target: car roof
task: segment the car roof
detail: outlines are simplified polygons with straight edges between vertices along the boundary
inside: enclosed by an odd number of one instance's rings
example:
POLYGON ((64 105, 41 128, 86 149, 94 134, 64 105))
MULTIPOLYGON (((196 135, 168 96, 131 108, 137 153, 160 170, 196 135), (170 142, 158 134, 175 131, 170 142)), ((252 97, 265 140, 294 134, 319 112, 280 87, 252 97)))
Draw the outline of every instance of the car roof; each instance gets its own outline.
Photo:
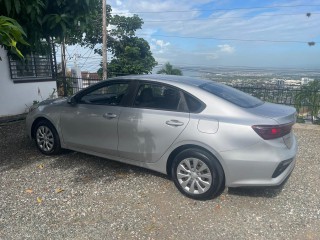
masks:
POLYGON ((131 75, 118 77, 107 79, 110 80, 122 80, 120 79, 127 80, 137 80, 154 81, 166 83, 179 83, 193 86, 197 86, 197 87, 203 84, 211 82, 212 84, 212 81, 193 77, 180 76, 172 75, 150 74, 148 75, 131 75))

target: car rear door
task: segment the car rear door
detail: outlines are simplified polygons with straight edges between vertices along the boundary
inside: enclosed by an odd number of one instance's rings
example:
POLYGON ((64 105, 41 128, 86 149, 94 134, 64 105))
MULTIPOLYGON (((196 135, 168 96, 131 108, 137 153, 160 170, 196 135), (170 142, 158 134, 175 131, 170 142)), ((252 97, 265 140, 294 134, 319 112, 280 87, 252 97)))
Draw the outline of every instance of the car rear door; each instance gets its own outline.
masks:
POLYGON ((120 114, 123 108, 122 103, 125 99, 129 88, 129 81, 111 81, 87 91, 77 99, 75 104, 69 104, 61 114, 61 130, 64 143, 68 145, 68 147, 72 149, 89 151, 117 156, 118 140, 117 125, 120 114))
POLYGON ((121 112, 118 124, 118 128, 119 144, 118 149, 120 157, 137 161, 154 162, 160 159, 160 158, 186 127, 189 122, 189 115, 183 94, 179 89, 164 84, 150 83, 141 83, 138 88, 136 96, 133 101, 132 107, 127 107, 121 112))

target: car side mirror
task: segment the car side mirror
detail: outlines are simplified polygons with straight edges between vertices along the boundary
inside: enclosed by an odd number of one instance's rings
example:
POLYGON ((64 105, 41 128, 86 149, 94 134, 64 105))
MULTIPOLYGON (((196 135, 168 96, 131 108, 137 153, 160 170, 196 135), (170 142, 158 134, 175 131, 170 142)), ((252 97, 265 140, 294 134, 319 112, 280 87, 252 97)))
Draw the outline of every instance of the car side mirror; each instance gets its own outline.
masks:
POLYGON ((69 104, 74 105, 76 104, 76 101, 74 97, 70 97, 67 101, 69 104))

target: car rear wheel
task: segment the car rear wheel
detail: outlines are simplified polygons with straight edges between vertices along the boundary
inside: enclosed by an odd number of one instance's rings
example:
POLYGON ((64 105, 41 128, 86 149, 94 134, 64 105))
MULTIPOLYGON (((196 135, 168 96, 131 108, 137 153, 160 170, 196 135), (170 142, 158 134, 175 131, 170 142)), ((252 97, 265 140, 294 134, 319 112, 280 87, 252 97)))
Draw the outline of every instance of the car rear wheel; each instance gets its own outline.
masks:
POLYGON ((43 154, 50 155, 58 154, 61 150, 60 140, 57 132, 53 125, 50 122, 46 121, 41 121, 36 125, 35 130, 35 139, 37 147, 43 154))
POLYGON ((173 179, 176 186, 179 190, 181 192, 188 197, 195 199, 202 200, 212 199, 221 193, 224 187, 224 173, 222 168, 220 164, 216 158, 210 154, 205 151, 198 149, 194 148, 184 150, 177 155, 173 161, 172 174, 173 179))

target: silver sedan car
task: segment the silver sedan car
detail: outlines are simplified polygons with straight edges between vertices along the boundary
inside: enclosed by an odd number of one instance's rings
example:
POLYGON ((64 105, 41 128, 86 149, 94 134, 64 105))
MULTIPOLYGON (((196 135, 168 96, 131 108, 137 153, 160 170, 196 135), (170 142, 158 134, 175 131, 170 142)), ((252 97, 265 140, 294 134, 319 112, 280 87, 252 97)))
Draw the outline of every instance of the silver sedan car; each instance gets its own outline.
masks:
POLYGON ((291 129, 296 119, 296 110, 291 107, 264 102, 256 98, 230 87, 212 81, 194 78, 162 75, 139 75, 119 77, 100 82, 85 89, 67 99, 47 100, 34 107, 27 116, 26 123, 29 137, 34 139, 39 150, 46 155, 56 154, 62 149, 69 149, 151 169, 169 175, 179 190, 187 196, 196 199, 209 199, 219 195, 225 187, 256 186, 276 186, 281 184, 291 173, 295 165, 295 158, 297 151, 297 142, 291 129))

